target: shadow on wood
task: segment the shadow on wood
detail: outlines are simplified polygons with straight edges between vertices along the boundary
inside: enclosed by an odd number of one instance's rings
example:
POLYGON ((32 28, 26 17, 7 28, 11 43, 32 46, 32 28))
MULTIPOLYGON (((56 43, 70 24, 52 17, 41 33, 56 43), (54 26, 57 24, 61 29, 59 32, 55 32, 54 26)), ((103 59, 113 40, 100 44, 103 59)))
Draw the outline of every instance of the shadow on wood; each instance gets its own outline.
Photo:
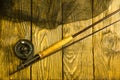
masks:
POLYGON ((27 10, 27 8, 25 9, 20 10, 20 7, 17 7, 17 9, 15 9, 17 4, 21 3, 23 4, 29 0, 24 1, 24 2, 17 0, 0 0, 0 6, 1 10, 0 17, 1 15, 3 19, 5 19, 16 22, 25 21, 31 21, 38 26, 44 28, 48 28, 48 29, 52 28, 56 28, 58 25, 70 23, 77 21, 85 20, 90 19, 98 15, 104 11, 108 8, 112 0, 94 0, 94 3, 93 2, 92 0, 81 0, 83 1, 75 0, 63 0, 63 2, 60 0, 42 0, 38 2, 37 0, 33 0, 32 4, 31 3, 31 11, 27 10), (94 9, 90 9, 93 7, 88 4, 94 4, 95 7, 94 9), (94 15, 92 15, 91 10, 95 11, 94 12, 94 15), (49 25, 47 26, 41 26, 43 25, 49 25), (37 5, 35 6, 32 7, 32 5, 37 5), (62 13, 61 10, 61 6, 62 8, 62 13))

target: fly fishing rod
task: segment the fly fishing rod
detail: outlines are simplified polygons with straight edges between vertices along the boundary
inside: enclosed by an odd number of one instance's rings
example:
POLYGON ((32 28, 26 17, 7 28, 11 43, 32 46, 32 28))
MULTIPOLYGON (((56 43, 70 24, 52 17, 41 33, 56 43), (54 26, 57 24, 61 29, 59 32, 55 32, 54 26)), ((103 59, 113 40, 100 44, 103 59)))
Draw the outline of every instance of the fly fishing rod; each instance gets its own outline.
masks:
POLYGON ((65 45, 71 41, 76 37, 87 30, 93 27, 99 23, 110 17, 115 14, 119 12, 120 10, 120 9, 119 9, 115 11, 105 17, 104 17, 96 22, 88 26, 82 30, 72 35, 67 37, 60 41, 59 41, 56 43, 52 45, 48 48, 44 50, 43 51, 38 53, 38 54, 35 55, 31 58, 25 61, 17 67, 17 70, 16 70, 11 73, 10 74, 10 75, 16 73, 16 72, 21 70, 27 67, 40 60, 56 52, 57 51, 61 50, 61 49, 69 46, 73 44, 78 41, 80 41, 98 32, 116 23, 120 21, 120 19, 102 28, 92 33, 87 35, 72 43, 66 46, 65 45))

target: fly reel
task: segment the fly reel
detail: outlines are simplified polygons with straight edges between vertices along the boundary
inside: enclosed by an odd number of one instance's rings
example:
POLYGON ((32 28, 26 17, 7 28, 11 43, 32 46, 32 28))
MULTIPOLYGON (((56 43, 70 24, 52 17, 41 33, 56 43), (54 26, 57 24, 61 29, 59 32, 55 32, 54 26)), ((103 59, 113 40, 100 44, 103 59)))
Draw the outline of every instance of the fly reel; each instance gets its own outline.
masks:
POLYGON ((29 58, 33 56, 34 49, 33 45, 31 41, 24 39, 19 40, 15 45, 14 48, 15 55, 19 58, 23 60, 27 60, 29 58))

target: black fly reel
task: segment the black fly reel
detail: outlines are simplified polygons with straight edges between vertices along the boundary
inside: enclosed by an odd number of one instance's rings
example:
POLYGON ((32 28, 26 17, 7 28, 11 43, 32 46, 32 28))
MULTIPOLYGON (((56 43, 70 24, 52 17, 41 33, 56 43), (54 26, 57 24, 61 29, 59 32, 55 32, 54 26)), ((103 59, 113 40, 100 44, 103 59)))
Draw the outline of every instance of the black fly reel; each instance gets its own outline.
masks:
POLYGON ((26 60, 32 57, 33 55, 34 49, 33 45, 31 41, 24 39, 19 40, 15 45, 14 48, 15 55, 22 60, 26 60))

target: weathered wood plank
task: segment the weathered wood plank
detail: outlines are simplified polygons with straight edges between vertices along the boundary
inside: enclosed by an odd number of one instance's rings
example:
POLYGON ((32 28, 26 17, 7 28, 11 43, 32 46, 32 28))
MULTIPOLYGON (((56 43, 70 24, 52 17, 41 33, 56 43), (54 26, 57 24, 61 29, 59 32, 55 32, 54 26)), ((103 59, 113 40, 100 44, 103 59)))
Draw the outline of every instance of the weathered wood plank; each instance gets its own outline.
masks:
MULTIPOLYGON (((95 68, 94 72, 95 76, 95 79, 105 79, 109 80, 113 79, 118 80, 120 79, 120 53, 119 55, 120 48, 119 50, 120 42, 119 40, 120 36, 120 30, 119 32, 120 26, 119 27, 120 23, 120 22, 116 24, 111 26, 111 27, 106 29, 103 31, 93 36, 94 53, 94 62, 95 65, 94 69, 95 68)), ((120 4, 119 0, 113 0, 109 7, 110 8, 95 18, 93 19, 93 23, 94 22, 105 16, 114 11, 118 9, 120 5, 120 4)), ((96 26, 97 27, 93 29, 96 30, 103 27, 104 26, 113 22, 114 21, 119 19, 120 15, 120 13, 117 14, 96 26)), ((96 7, 95 4, 94 7, 96 7)), ((94 3, 96 3, 95 1, 94 3)), ((102 8, 101 6, 100 8, 102 8)), ((94 12, 93 13, 94 15, 94 12)))
MULTIPOLYGON (((64 64, 63 67, 64 73, 63 71, 64 77, 65 80, 68 79, 93 79, 93 67, 92 63, 93 65, 92 54, 92 39, 90 36, 90 38, 83 40, 85 41, 78 42, 69 47, 65 49, 64 48, 63 64, 64 64)), ((93 22, 90 20, 84 20, 86 21, 77 22, 65 25, 64 26, 64 35, 63 33, 64 37, 65 37, 74 33, 75 33, 80 30, 86 26, 90 25, 93 22)), ((90 30, 86 32, 74 39, 73 41, 77 40, 82 37, 91 32, 93 30, 90 30)))
MULTIPOLYGON (((64 78, 65 80, 67 79, 72 80, 74 79, 79 80, 84 79, 82 80, 87 79, 93 79, 93 64, 92 47, 92 37, 88 37, 90 38, 83 40, 85 41, 78 42, 72 45, 67 48, 66 48, 62 51, 64 52, 63 59, 63 72, 64 78)), ((81 0, 76 0, 76 5, 77 5, 76 10, 74 11, 78 12, 82 12, 75 16, 74 16, 76 13, 75 14, 73 9, 73 14, 69 16, 73 20, 77 17, 83 17, 79 19, 83 20, 85 21, 79 21, 70 23, 63 26, 64 27, 63 30, 63 37, 65 37, 73 34, 81 30, 87 26, 91 24, 92 24, 92 20, 91 19, 85 20, 84 19, 86 15, 87 12, 90 15, 86 16, 90 18, 92 17, 92 3, 93 2, 89 1, 88 0, 86 4, 86 0, 80 1, 81 0), (80 14, 82 14, 81 16, 77 16, 80 14), (84 8, 81 6, 84 5, 84 8), (83 9, 88 8, 85 10, 83 9)), ((73 40, 73 41, 77 40, 86 35, 92 32, 92 29, 91 29, 86 32, 82 34, 73 40)), ((63 9, 64 11, 64 7, 63 5, 63 9)), ((72 0, 74 1, 75 1, 75 0, 72 0)))
MULTIPOLYGON (((34 18, 33 22, 36 23, 38 23, 38 25, 34 25, 33 23, 32 29, 33 27, 32 32, 32 41, 34 45, 35 49, 35 54, 36 54, 41 51, 42 51, 54 43, 62 39, 62 26, 58 26, 58 27, 56 25, 59 23, 55 23, 58 21, 58 18, 61 18, 61 2, 58 0, 34 0, 33 3, 33 15, 32 15, 33 17, 37 16, 38 20, 35 22, 34 22, 35 20, 34 18), (48 29, 50 28, 54 28, 54 29, 48 29), (35 5, 37 4, 38 6, 35 5), (54 27, 56 27, 58 28, 56 28, 54 27)), ((32 66, 32 80, 53 80, 53 79, 57 80, 61 80, 62 78, 62 51, 61 51, 57 52, 57 53, 46 58, 41 61, 39 61, 32 66)))
POLYGON ((20 60, 15 56, 13 49, 15 44, 19 39, 24 39, 22 38, 29 39, 30 39, 30 33, 31 29, 30 26, 30 22, 20 22, 24 20, 25 16, 22 15, 24 14, 20 14, 21 12, 24 13, 25 8, 29 14, 30 10, 30 0, 25 1, 23 0, 17 1, 19 0, 0 0, 3 2, 1 3, 0 4, 4 4, 1 6, 2 10, 0 16, 1 21, 0 28, 0 80, 11 80, 9 79, 16 80, 26 80, 30 79, 30 69, 28 68, 23 71, 17 72, 17 73, 10 76, 9 77, 9 73, 16 69, 19 64, 20 64, 20 60), (26 4, 28 5, 25 5, 26 4))

